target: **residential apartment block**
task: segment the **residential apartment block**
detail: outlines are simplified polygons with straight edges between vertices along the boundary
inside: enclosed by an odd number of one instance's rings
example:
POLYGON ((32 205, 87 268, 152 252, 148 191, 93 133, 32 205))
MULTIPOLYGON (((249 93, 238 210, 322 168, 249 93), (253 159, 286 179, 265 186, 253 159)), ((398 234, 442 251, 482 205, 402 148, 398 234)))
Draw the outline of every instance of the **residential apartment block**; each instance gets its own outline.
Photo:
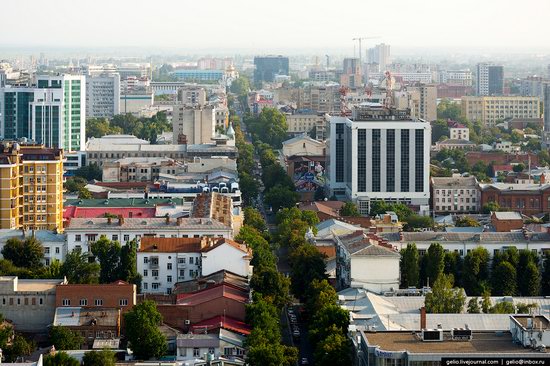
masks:
POLYGON ((463 96, 461 100, 462 115, 470 121, 478 121, 487 126, 492 126, 508 118, 540 118, 541 114, 541 103, 539 97, 505 96, 484 96, 480 97, 468 96, 463 96))
POLYGON ((503 66, 489 64, 487 63, 481 63, 477 65, 476 88, 476 94, 479 96, 495 96, 502 95, 504 91, 504 83, 503 66))
POLYGON ((433 210, 436 214, 449 213, 457 214, 462 213, 478 213, 480 208, 481 194, 478 185, 477 179, 474 177, 431 177, 432 201, 432 206, 433 210))
POLYGON ((120 92, 121 88, 120 77, 119 73, 113 73, 109 74, 105 73, 105 74, 86 76, 86 118, 110 118, 121 113, 120 108, 120 92))
POLYGON ((22 144, 15 142, 5 142, 0 145, 0 175, 2 182, 0 206, 0 229, 51 230, 63 231, 63 150, 54 148, 46 148, 42 145, 30 144, 22 144))

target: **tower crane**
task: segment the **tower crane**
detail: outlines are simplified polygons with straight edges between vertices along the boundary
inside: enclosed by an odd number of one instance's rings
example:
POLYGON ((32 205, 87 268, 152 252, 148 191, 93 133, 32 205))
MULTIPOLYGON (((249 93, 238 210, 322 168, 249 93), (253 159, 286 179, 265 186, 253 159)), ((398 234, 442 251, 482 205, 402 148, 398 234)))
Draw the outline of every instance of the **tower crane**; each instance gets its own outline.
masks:
POLYGON ((361 65, 362 63, 362 42, 363 40, 374 39, 378 39, 381 37, 376 36, 374 37, 356 37, 351 39, 354 41, 358 41, 359 58, 361 65))

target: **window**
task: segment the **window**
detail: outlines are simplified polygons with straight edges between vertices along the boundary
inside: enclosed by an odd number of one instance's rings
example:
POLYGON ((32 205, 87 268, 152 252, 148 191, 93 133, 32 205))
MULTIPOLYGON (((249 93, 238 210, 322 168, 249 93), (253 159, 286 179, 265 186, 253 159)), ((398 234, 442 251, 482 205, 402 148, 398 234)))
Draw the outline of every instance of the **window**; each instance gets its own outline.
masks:
POLYGON ((181 264, 185 264, 186 260, 185 258, 178 258, 178 263, 181 264))
POLYGON ((60 253, 60 248, 59 247, 55 247, 55 253, 58 254, 60 253))
POLYGON ((143 271, 143 276, 146 277, 148 276, 148 271, 149 270, 145 269, 143 271))
POLYGON ((184 278, 185 276, 185 271, 184 269, 180 269, 179 273, 179 277, 184 278))
POLYGON ((153 290, 157 290, 159 287, 159 283, 152 283, 152 288, 153 290))
POLYGON ((143 263, 146 264, 148 263, 148 257, 144 257, 143 259, 143 263))
POLYGON ((103 300, 101 299, 95 299, 94 303, 96 307, 97 306, 102 306, 103 304, 103 300))
POLYGON ((50 248, 48 247, 44 247, 44 254, 50 254, 50 248))
POLYGON ((83 298, 85 299, 80 299, 80 306, 87 306, 88 302, 87 303, 87 299, 83 298))
POLYGON ((167 282, 170 283, 172 282, 172 277, 173 276, 169 275, 167 277, 167 282))
POLYGON ((117 234, 113 234, 112 237, 112 241, 118 241, 118 235, 117 234))
POLYGON ((148 283, 143 283, 143 289, 146 290, 148 289, 148 283))
POLYGON ((126 242, 130 240, 130 238, 129 234, 126 234, 122 237, 124 238, 124 242, 126 242))
POLYGON ((190 257, 189 259, 189 263, 192 264, 194 264, 194 257, 190 257))
POLYGON ((76 235, 75 236, 75 241, 80 242, 81 240, 81 236, 82 235, 78 234, 76 235))
POLYGON ((200 357, 200 349, 198 348, 193 348, 193 357, 200 357))
POLYGON ((63 299, 62 302, 62 306, 70 306, 70 299, 63 299))
POLYGON ((158 277, 158 270, 152 270, 152 276, 154 277, 158 277))
POLYGON ((215 350, 213 347, 210 347, 208 350, 209 354, 214 354, 215 350))
POLYGON ((189 276, 192 277, 193 277, 193 270, 189 270, 189 276))
POLYGON ((119 301, 119 305, 122 306, 128 306, 128 299, 120 299, 119 301))
POLYGON ((39 298, 39 305, 43 305, 43 298, 39 298))
POLYGON ((172 270, 172 263, 167 263, 167 270, 172 270))

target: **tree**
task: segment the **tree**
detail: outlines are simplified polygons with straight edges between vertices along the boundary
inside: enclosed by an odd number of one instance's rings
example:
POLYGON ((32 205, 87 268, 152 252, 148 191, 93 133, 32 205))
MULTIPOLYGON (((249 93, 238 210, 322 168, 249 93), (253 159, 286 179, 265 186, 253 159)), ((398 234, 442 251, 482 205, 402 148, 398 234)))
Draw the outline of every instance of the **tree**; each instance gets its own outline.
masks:
POLYGON ((525 168, 524 164, 520 163, 515 165, 514 165, 512 169, 513 169, 514 172, 519 173, 523 172, 525 169, 525 168))
POLYGON ((78 192, 88 184, 87 180, 81 177, 75 177, 77 176, 73 177, 67 178, 65 183, 64 184, 65 189, 67 189, 67 191, 71 193, 78 192))
POLYGON ((464 120, 462 116, 462 112, 459 104, 453 102, 447 99, 443 99, 437 106, 437 118, 440 119, 445 120, 449 119, 455 121, 463 122, 464 120))
POLYGON ((75 176, 84 178, 86 181, 97 180, 101 180, 102 178, 102 171, 97 164, 92 164, 85 166, 81 167, 74 171, 75 176))
POLYGON ((86 120, 86 137, 89 138, 93 137, 98 138, 111 134, 120 134, 124 131, 119 127, 113 126, 112 127, 110 122, 105 118, 91 118, 86 120))
POLYGON ((483 313, 489 313, 491 308, 491 304, 490 293, 487 289, 483 293, 481 304, 481 308, 483 313))
POLYGON ((532 309, 534 310, 534 309, 538 308, 538 304, 534 303, 530 303, 528 304, 519 302, 516 306, 516 313, 521 314, 530 314, 532 309))
POLYGON ((279 209, 287 207, 287 208, 294 207, 299 199, 299 195, 294 191, 286 187, 280 185, 276 185, 268 191, 265 195, 265 201, 274 211, 278 211, 279 209))
POLYGON ((114 242, 108 239, 104 236, 101 236, 100 239, 95 242, 91 246, 91 250, 94 256, 99 260, 100 266, 100 275, 99 279, 100 283, 111 283, 117 280, 122 279, 120 274, 121 270, 120 268, 121 246, 117 241, 114 242))
POLYGON ((259 185, 255 178, 248 174, 249 173, 239 171, 239 186, 243 196, 243 201, 248 205, 252 205, 252 200, 258 196, 259 192, 259 185))
POLYGON ((314 279, 309 286, 306 291, 305 302, 306 308, 309 314, 315 314, 324 307, 329 305, 336 304, 338 299, 338 296, 334 288, 329 283, 327 280, 320 280, 314 279))
POLYGON ((323 186, 319 186, 315 191, 314 196, 314 200, 317 201, 321 201, 325 200, 326 196, 325 189, 323 186))
POLYGON ((351 357, 351 343, 347 336, 339 332, 335 332, 330 334, 324 339, 319 342, 315 348, 315 353, 314 353, 316 364, 323 366, 345 366, 353 364, 351 357))
POLYGON ((360 215, 356 205, 354 203, 350 202, 346 202, 342 207, 340 210, 340 216, 344 216, 359 217, 360 215))
POLYGON ((256 209, 252 207, 246 207, 244 210, 244 220, 245 224, 253 227, 260 232, 263 232, 268 229, 265 221, 261 213, 256 209))
POLYGON ((316 312, 313 317, 313 321, 309 325, 309 334, 313 344, 315 344, 328 337, 334 333, 347 334, 349 325, 349 312, 335 303, 323 307, 316 312))
POLYGON ((136 285, 139 293, 141 286, 141 282, 142 278, 141 274, 137 270, 137 251, 138 245, 135 239, 125 244, 127 245, 122 246, 120 254, 120 263, 119 278, 125 281, 136 285))
POLYGON ((81 199, 92 199, 93 197, 92 193, 86 188, 84 187, 82 188, 80 188, 78 192, 78 198, 81 199))
POLYGON ((481 309, 479 305, 479 299, 476 297, 474 297, 469 300, 468 305, 467 312, 473 314, 481 313, 481 309))
POLYGON ((455 226, 458 227, 480 227, 481 225, 478 221, 473 218, 469 216, 463 216, 456 219, 455 226))
POLYGON ((453 275, 455 285, 461 287, 462 283, 463 259, 458 252, 452 252, 448 251, 450 252, 445 252, 444 259, 444 273, 453 275))
POLYGON ((276 266, 261 266, 255 269, 249 285, 255 290, 253 291, 260 293, 266 301, 271 301, 276 307, 281 308, 290 301, 289 292, 290 280, 277 270, 276 266))
POLYGON ((67 254, 66 258, 61 267, 61 272, 63 276, 67 277, 69 283, 88 284, 98 283, 99 277, 100 267, 98 263, 90 263, 88 259, 88 253, 81 253, 81 251, 76 249, 67 254))
POLYGON ((511 264, 507 261, 503 261, 497 265, 493 271, 492 275, 493 283, 492 285, 493 291, 496 295, 507 296, 514 296, 517 292, 517 285, 516 268, 511 264))
POLYGON ((246 121, 248 129, 261 140, 276 149, 281 148, 283 142, 287 137, 287 124, 285 115, 276 108, 263 108, 258 117, 249 119, 246 121))
POLYGON ((543 266, 543 270, 541 279, 542 293, 543 296, 549 296, 550 294, 550 252, 546 250, 544 257, 543 266))
POLYGON ((445 252, 441 244, 437 243, 432 243, 429 247, 425 255, 426 259, 425 265, 426 265, 425 273, 426 277, 426 282, 435 283, 439 277, 443 274, 444 268, 444 262, 445 252))
POLYGON ((242 96, 247 95, 250 89, 250 86, 249 79, 244 76, 240 76, 235 80, 231 83, 230 91, 235 94, 242 96))
POLYGON ((45 366, 80 366, 80 362, 76 359, 70 356, 64 352, 55 352, 55 354, 50 354, 44 357, 43 364, 45 366))
POLYGON ((518 288, 521 296, 537 296, 540 294, 541 282, 541 278, 538 266, 533 262, 529 262, 524 269, 518 268, 517 275, 518 273, 518 288))
POLYGON ((496 212, 500 211, 500 206, 498 203, 494 202, 489 202, 483 205, 481 210, 483 214, 489 214, 492 212, 496 212))
POLYGON ((450 134, 448 125, 446 120, 439 119, 433 122, 432 123, 432 144, 433 146, 436 142, 440 141, 441 137, 446 137, 448 138, 450 134))
POLYGON ((464 261, 462 274, 463 278, 462 282, 466 292, 471 296, 480 296, 488 287, 487 283, 489 279, 489 258, 490 260, 489 252, 484 248, 479 246, 467 253, 464 261))
POLYGON ((80 349, 80 348, 84 342, 84 338, 77 333, 65 327, 61 326, 51 326, 49 334, 49 340, 52 345, 54 345, 56 350, 67 350, 80 349))
POLYGON ((400 269, 401 271, 401 288, 413 287, 411 286, 417 287, 419 283, 419 254, 416 245, 413 243, 408 245, 405 249, 401 251, 400 269))
POLYGON ((496 304, 492 307, 490 308, 489 313, 494 314, 514 314, 515 312, 515 308, 512 302, 504 301, 503 301, 496 304))
POLYGON ((323 280, 327 278, 325 260, 325 255, 319 252, 316 247, 310 244, 304 244, 291 252, 290 258, 291 268, 291 285, 294 295, 300 298, 303 298, 311 282, 316 279, 319 280, 323 280))
POLYGON ((403 228, 407 231, 414 231, 418 229, 428 229, 433 228, 434 224, 434 223, 433 219, 429 216, 422 216, 415 214, 413 214, 404 219, 406 220, 405 224, 405 228, 403 228))
POLYGON ((439 276, 437 280, 432 287, 432 291, 426 295, 425 300, 426 311, 429 313, 461 313, 464 306, 466 297, 462 288, 453 288, 453 283, 452 276, 444 275, 445 274, 439 276))
POLYGON ((4 258, 11 261, 15 266, 32 269, 36 269, 42 266, 42 261, 44 257, 44 249, 41 243, 33 236, 22 241, 17 238, 11 238, 7 240, 2 252, 4 258))
POLYGON ((158 327, 162 321, 162 317, 156 307, 156 302, 147 300, 135 306, 131 310, 124 314, 124 318, 126 330, 126 336, 129 342, 130 346, 136 358, 146 360, 152 358, 158 358, 164 355, 167 351, 166 338, 161 332, 158 327))
POLYGON ((86 352, 83 357, 83 366, 115 366, 116 360, 114 352, 106 349, 99 351, 94 351, 86 352))
POLYGON ((16 362, 19 357, 30 356, 34 350, 35 346, 34 342, 29 342, 23 335, 16 334, 13 339, 13 340, 9 346, 5 344, 1 346, 6 362, 16 362))

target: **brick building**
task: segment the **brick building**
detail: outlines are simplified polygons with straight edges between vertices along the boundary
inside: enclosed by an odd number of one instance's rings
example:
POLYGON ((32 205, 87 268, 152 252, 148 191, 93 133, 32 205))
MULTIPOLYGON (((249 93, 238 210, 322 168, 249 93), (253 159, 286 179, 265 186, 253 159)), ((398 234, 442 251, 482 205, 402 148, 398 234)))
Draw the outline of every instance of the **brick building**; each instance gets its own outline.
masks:
POLYGON ((103 284, 99 285, 89 284, 61 284, 56 286, 56 307, 71 307, 79 306, 85 308, 119 308, 123 314, 128 311, 136 304, 136 285, 121 281, 117 281, 110 284, 103 284))
POLYGON ((526 215, 532 215, 550 212, 550 205, 549 201, 550 195, 550 184, 524 184, 502 183, 495 183, 491 184, 480 184, 481 194, 481 207, 489 202, 497 202, 502 210, 517 212, 526 215))
POLYGON ((469 165, 473 165, 480 160, 486 164, 495 164, 504 165, 514 163, 521 163, 528 167, 529 164, 529 157, 531 160, 531 166, 539 166, 539 160, 537 154, 527 153, 515 153, 493 152, 469 151, 465 154, 469 165))
POLYGON ((509 232, 513 230, 517 230, 522 229, 524 224, 523 219, 520 213, 516 212, 493 212, 491 215, 491 222, 497 232, 509 232))

